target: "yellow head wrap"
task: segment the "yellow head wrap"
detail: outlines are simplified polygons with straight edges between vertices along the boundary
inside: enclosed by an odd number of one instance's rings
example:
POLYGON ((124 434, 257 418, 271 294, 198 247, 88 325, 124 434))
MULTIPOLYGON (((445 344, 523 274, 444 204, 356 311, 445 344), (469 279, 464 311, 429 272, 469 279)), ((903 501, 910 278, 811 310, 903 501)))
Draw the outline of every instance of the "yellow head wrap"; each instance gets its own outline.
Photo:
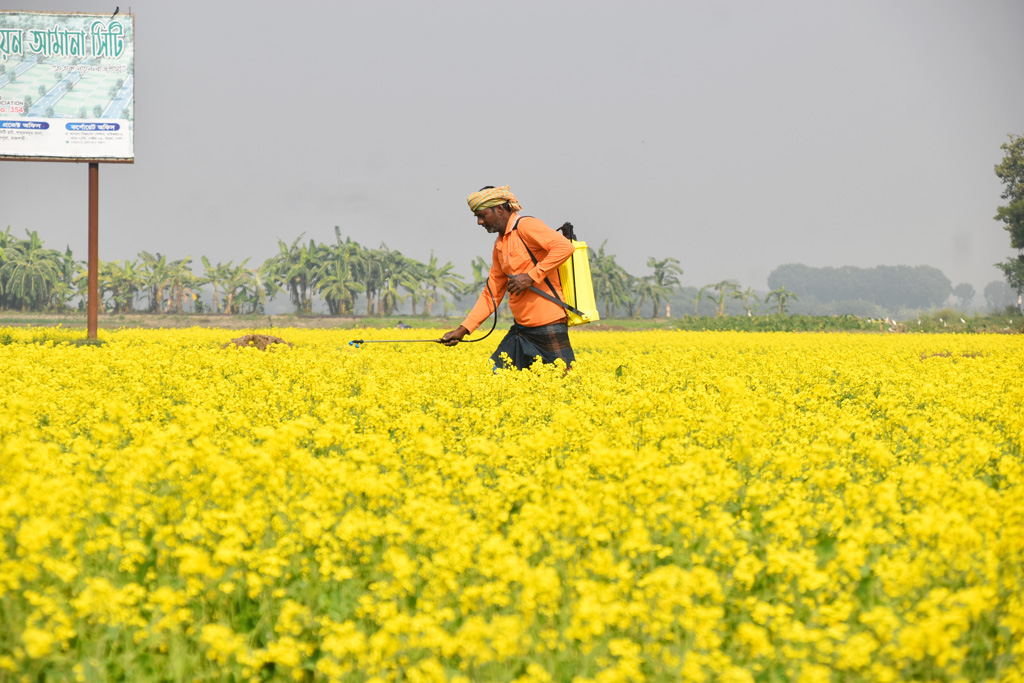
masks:
POLYGON ((509 186, 504 186, 486 189, 470 194, 467 201, 472 212, 476 212, 478 210, 498 206, 507 202, 509 203, 513 211, 517 212, 522 209, 515 196, 511 191, 509 186))

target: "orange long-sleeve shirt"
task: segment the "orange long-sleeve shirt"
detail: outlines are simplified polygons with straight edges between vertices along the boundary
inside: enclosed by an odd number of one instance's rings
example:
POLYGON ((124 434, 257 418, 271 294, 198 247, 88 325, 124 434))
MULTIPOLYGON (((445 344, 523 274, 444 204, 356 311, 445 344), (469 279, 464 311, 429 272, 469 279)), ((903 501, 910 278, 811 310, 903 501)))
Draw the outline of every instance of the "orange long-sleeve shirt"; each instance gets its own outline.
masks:
MULTIPOLYGON (((564 300, 557 268, 573 254, 574 248, 571 242, 538 219, 513 213, 510 217, 504 234, 498 236, 494 245, 488 281, 494 300, 485 288, 462 325, 472 333, 494 311, 495 303, 500 304, 506 294, 509 275, 528 273, 537 288, 549 293, 545 275, 551 282, 558 298, 564 300), (523 240, 539 262, 534 266, 523 240), (516 230, 511 229, 519 220, 516 230)), ((517 323, 529 327, 541 326, 566 320, 565 309, 527 289, 527 291, 509 295, 509 305, 517 323)))

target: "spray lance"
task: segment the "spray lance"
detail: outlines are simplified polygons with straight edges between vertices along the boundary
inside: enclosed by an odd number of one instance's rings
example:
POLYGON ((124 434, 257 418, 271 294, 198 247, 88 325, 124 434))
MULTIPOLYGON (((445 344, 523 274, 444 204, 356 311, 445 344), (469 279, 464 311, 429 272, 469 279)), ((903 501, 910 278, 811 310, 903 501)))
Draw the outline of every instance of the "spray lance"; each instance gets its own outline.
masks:
MULTIPOLYGON (((377 343, 443 343, 442 338, 436 339, 417 339, 411 340, 407 339, 393 340, 350 340, 349 345, 358 349, 362 344, 377 343)), ((470 343, 482 341, 488 337, 494 330, 496 326, 498 315, 498 306, 488 281, 486 284, 486 289, 492 300, 494 308, 494 316, 491 329, 483 336, 477 339, 465 340, 461 340, 460 343, 470 343)))

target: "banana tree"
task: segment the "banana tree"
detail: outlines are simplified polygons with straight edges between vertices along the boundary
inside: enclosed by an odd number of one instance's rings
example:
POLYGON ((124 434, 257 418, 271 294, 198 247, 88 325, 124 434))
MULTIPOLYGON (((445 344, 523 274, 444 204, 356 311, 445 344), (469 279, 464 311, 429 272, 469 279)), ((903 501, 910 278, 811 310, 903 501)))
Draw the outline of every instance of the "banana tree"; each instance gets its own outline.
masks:
POLYGON ((3 264, 0 268, 0 280, 9 305, 26 310, 43 310, 51 299, 51 292, 55 284, 62 281, 61 254, 55 250, 45 248, 36 231, 26 231, 28 239, 15 241, 5 246, 3 264))
POLYGON ((683 270, 679 265, 678 259, 667 257, 659 260, 654 257, 650 257, 647 262, 648 267, 653 268, 652 283, 648 293, 651 299, 653 308, 652 318, 656 317, 662 300, 667 301, 680 286, 678 275, 683 275, 683 270))
POLYGON ((591 264, 592 279, 596 298, 605 304, 605 319, 610 318, 614 309, 618 307, 625 307, 631 315, 633 307, 632 286, 633 277, 621 266, 615 262, 615 256, 611 254, 605 254, 606 239, 593 256, 591 264))
POLYGON ((240 314, 244 305, 247 301, 251 276, 250 270, 246 268, 248 257, 237 266, 230 266, 223 273, 220 282, 224 296, 224 302, 223 313, 228 314, 240 314))
POLYGON ((143 288, 145 279, 136 262, 127 259, 123 264, 119 261, 101 263, 99 268, 101 291, 110 294, 115 313, 131 312, 137 295, 143 288))
POLYGON ((204 275, 197 279, 197 284, 201 285, 208 284, 212 286, 214 299, 214 313, 221 313, 221 307, 220 292, 225 287, 225 282, 231 275, 235 269, 230 261, 225 264, 220 262, 212 266, 207 256, 201 256, 201 261, 204 267, 204 275))
POLYGON ((165 307, 163 297, 163 293, 168 284, 169 270, 166 256, 158 252, 154 254, 144 251, 140 251, 139 256, 142 262, 143 285, 149 298, 149 311, 155 313, 162 313, 169 309, 169 305, 165 307))
POLYGON ((758 297, 752 288, 748 286, 746 290, 733 292, 733 297, 742 300, 745 311, 748 317, 755 311, 757 307, 758 297))
POLYGON ((770 291, 765 297, 764 301, 767 305, 774 298, 778 304, 778 311, 780 316, 784 314, 789 298, 799 302, 796 293, 788 289, 783 285, 776 289, 770 291))
POLYGON ((190 268, 191 256, 173 261, 167 266, 167 283, 170 288, 171 299, 174 303, 176 312, 180 314, 184 312, 184 301, 187 296, 194 301, 196 296, 191 286, 195 284, 195 277, 190 268))
POLYGON ((355 268, 358 252, 354 250, 334 250, 329 259, 322 264, 317 286, 317 290, 327 304, 329 313, 333 315, 351 315, 354 311, 356 293, 364 292, 364 285, 357 280, 357 274, 355 268))
POLYGON ((716 301, 716 317, 724 317, 725 314, 724 309, 726 299, 731 297, 739 288, 739 284, 728 280, 724 280, 717 283, 708 285, 707 288, 716 292, 715 303, 716 301))
POLYGON ((438 266, 437 259, 431 249, 430 260, 422 268, 421 277, 426 293, 424 315, 430 317, 434 302, 441 300, 443 306, 448 303, 444 294, 455 296, 461 291, 465 284, 462 280, 454 271, 451 261, 442 266, 438 266))
POLYGON ((312 312, 312 298, 316 288, 320 266, 319 260, 321 252, 314 241, 310 240, 308 244, 300 244, 304 234, 294 240, 290 245, 278 239, 279 252, 273 258, 272 279, 287 292, 297 312, 308 313, 312 312))

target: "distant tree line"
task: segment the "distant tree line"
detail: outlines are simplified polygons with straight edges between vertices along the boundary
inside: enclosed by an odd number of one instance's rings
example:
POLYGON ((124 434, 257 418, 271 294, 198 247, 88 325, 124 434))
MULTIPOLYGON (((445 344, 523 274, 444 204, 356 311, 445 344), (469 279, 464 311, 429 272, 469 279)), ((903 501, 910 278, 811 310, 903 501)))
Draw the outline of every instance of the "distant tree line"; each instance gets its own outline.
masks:
MULTIPOLYGON (((471 263, 472 281, 459 276, 450 262, 440 263, 434 253, 423 263, 383 244, 376 248, 366 248, 335 229, 335 241, 322 244, 300 236, 289 243, 279 239, 277 252, 257 265, 246 260, 213 263, 203 255, 197 264, 188 256, 174 260, 161 253, 139 252, 136 259, 99 262, 100 309, 109 312, 249 314, 265 313, 268 303, 279 297, 286 298, 296 313, 326 312, 334 316, 387 316, 410 311, 412 315, 447 315, 470 305, 482 290, 491 263, 480 256, 471 263)), ((668 256, 647 258, 648 274, 632 275, 606 250, 606 242, 590 252, 590 266, 599 310, 604 318, 668 315, 698 317, 789 313, 820 314, 840 313, 875 314, 875 309, 860 311, 846 305, 851 301, 886 310, 940 307, 952 292, 966 309, 974 295, 973 287, 963 282, 954 289, 940 270, 926 266, 880 266, 876 268, 814 268, 796 263, 778 267, 769 277, 770 292, 758 292, 733 280, 723 280, 700 287, 682 286, 680 261, 668 256), (821 307, 834 301, 839 310, 821 307)), ((36 231, 26 231, 24 240, 12 234, 10 226, 0 234, 0 310, 64 311, 75 304, 83 308, 87 290, 87 263, 75 259, 69 247, 62 252, 46 247, 36 231)), ((990 283, 984 296, 993 308, 1002 308, 1014 292, 1002 282, 990 283)))
MULTIPOLYGON (((437 303, 447 312, 466 285, 449 264, 440 265, 434 254, 423 264, 383 245, 370 250, 347 238, 343 241, 337 228, 335 244, 321 244, 299 237, 289 244, 278 239, 278 252, 258 265, 249 265, 249 258, 239 263, 213 263, 201 256, 202 272, 196 272, 191 256, 173 260, 162 254, 142 251, 135 260, 100 261, 98 286, 104 310, 115 313, 138 312, 165 313, 209 312, 229 314, 262 313, 268 301, 279 295, 287 296, 298 313, 312 313, 314 296, 321 300, 331 315, 352 315, 360 299, 369 314, 390 315, 400 302, 410 301, 414 315, 420 305, 424 315, 431 315, 437 303), (212 302, 208 303, 201 297, 204 287, 212 291, 212 302)), ((35 231, 27 232, 27 239, 16 238, 8 229, 0 234, 0 310, 61 311, 77 298, 81 307, 87 292, 87 262, 75 260, 69 248, 63 252, 46 248, 35 231)))
MULTIPOLYGON (((778 267, 769 274, 768 283, 771 288, 785 287, 825 303, 851 301, 867 301, 888 310, 902 309, 925 309, 941 306, 954 291, 950 280, 938 269, 928 266, 879 266, 871 268, 861 268, 852 266, 836 267, 812 267, 800 264, 787 264, 778 267)), ((973 287, 970 293, 973 299, 973 287)))
MULTIPOLYGON (((200 257, 201 273, 190 256, 173 260, 161 253, 139 252, 137 260, 100 261, 98 289, 106 312, 190 313, 194 312, 234 314, 261 313, 276 296, 286 296, 297 313, 313 314, 316 303, 321 303, 330 315, 349 316, 356 314, 389 316, 408 306, 413 315, 450 314, 464 297, 476 297, 481 292, 491 264, 480 256, 471 263, 473 278, 470 283, 457 274, 450 262, 441 264, 432 252, 427 262, 418 261, 382 244, 377 249, 365 248, 335 228, 335 243, 320 243, 300 237, 289 243, 278 239, 278 252, 258 265, 242 262, 213 263, 205 256, 200 257), (203 293, 212 294, 211 301, 204 300, 203 293)), ((26 231, 27 239, 16 238, 9 227, 0 234, 0 310, 63 311, 76 299, 82 307, 87 291, 87 262, 75 260, 70 249, 61 252, 45 247, 37 232, 26 231)), ((597 299, 608 316, 619 310, 638 317, 644 309, 656 317, 664 303, 681 289, 679 260, 669 257, 648 259, 651 274, 637 277, 625 271, 603 247, 590 258, 597 299)))

